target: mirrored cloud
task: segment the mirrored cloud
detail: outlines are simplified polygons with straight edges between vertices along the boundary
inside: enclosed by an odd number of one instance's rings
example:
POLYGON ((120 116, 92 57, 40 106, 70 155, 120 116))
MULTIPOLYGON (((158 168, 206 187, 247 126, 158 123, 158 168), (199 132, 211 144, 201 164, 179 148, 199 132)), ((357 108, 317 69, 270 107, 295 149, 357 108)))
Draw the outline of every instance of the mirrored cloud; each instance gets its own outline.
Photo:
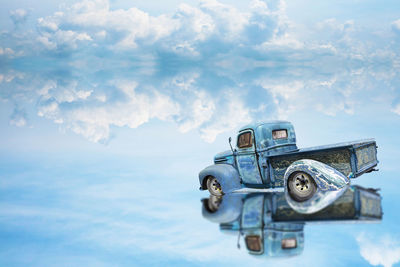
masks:
MULTIPOLYGON (((174 123, 182 133, 197 129, 204 140, 211 143, 221 133, 232 130, 249 121, 282 118, 306 109, 332 116, 341 113, 353 114, 366 103, 378 102, 395 113, 399 113, 396 96, 400 97, 398 85, 400 65, 398 46, 392 35, 370 33, 351 20, 343 22, 330 19, 321 22, 301 36, 296 30, 299 26, 290 21, 286 14, 284 1, 269 1, 253 0, 246 11, 212 0, 200 1, 197 6, 181 4, 174 13, 154 16, 136 8, 116 9, 107 0, 87 0, 63 7, 48 16, 38 18, 35 31, 20 32, 17 28, 14 32, 3 32, 0 36, 3 45, 0 50, 1 69, 0 73, 1 99, 17 104, 20 111, 33 106, 38 116, 49 119, 64 129, 81 135, 91 141, 107 143, 112 135, 112 126, 135 128, 151 120, 162 120, 174 123)), ((383 26, 382 33, 395 31, 397 23, 383 26)), ((10 124, 25 125, 12 114, 10 124)), ((22 22, 25 12, 15 11, 15 16, 20 16, 22 22)))
POLYGON ((392 266, 400 261, 400 244, 396 240, 389 236, 386 236, 378 238, 362 233, 356 239, 360 249, 361 256, 370 264, 374 266, 383 265, 384 267, 388 267, 392 266))
POLYGON ((392 23, 392 28, 395 33, 400 34, 400 19, 395 21, 392 23))
POLYGON ((16 25, 24 23, 26 20, 28 15, 28 11, 24 9, 20 8, 21 9, 15 9, 17 10, 10 11, 10 17, 14 23, 16 25))
POLYGON ((10 124, 18 127, 22 127, 27 125, 28 124, 27 115, 25 111, 16 107, 10 118, 10 124))

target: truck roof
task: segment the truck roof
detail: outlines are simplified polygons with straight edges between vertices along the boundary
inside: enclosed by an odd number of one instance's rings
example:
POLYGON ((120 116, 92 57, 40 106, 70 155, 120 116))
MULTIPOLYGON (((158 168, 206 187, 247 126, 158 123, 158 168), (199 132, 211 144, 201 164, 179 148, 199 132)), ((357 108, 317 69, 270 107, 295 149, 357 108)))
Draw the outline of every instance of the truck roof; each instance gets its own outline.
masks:
POLYGON ((259 122, 254 122, 246 125, 240 128, 239 131, 240 132, 247 129, 254 129, 261 125, 268 124, 275 124, 286 123, 290 123, 289 121, 277 120, 271 120, 273 121, 259 122))

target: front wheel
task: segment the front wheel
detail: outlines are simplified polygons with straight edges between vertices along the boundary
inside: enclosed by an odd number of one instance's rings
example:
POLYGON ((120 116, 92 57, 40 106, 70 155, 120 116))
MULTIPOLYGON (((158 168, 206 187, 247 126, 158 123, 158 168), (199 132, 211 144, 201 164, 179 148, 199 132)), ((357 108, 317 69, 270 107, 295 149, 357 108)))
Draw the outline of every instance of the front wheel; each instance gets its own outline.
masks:
POLYGON ((209 212, 213 213, 217 211, 219 211, 218 210, 220 206, 222 201, 222 197, 220 196, 210 195, 210 196, 207 201, 207 207, 209 211, 209 212))
POLYGON ((291 197, 296 201, 301 202, 305 201, 309 199, 315 194, 317 187, 315 182, 312 177, 308 174, 304 172, 298 171, 300 172, 295 172, 292 174, 290 176, 287 183, 288 189, 288 191, 291 197))
POLYGON ((223 195, 222 187, 221 186, 218 181, 215 177, 210 177, 207 181, 207 187, 210 193, 211 194, 215 196, 219 196, 223 195))

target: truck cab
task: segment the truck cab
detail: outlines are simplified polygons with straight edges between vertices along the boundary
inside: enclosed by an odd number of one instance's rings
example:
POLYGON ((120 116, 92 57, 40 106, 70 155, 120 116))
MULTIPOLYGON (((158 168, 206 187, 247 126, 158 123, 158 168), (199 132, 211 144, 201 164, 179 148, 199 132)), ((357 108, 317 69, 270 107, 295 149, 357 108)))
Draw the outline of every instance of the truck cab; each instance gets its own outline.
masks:
POLYGON ((271 183, 271 178, 268 171, 268 164, 267 157, 272 155, 285 153, 297 150, 295 133, 293 125, 289 122, 281 121, 274 121, 267 123, 257 123, 252 125, 248 125, 240 129, 237 138, 235 154, 237 168, 243 184, 253 187, 264 187, 263 185, 270 187, 274 187, 274 183, 271 183))

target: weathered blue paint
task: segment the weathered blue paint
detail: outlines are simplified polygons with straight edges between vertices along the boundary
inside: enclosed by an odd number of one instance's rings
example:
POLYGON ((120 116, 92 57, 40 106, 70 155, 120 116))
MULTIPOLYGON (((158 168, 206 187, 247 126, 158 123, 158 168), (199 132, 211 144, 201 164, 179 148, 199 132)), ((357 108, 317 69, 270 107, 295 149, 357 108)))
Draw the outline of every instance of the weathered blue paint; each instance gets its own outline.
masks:
POLYGON ((254 194, 244 198, 241 220, 239 224, 241 233, 244 237, 244 242, 247 249, 250 254, 259 256, 261 255, 269 257, 289 256, 301 254, 304 248, 304 236, 303 231, 304 223, 276 223, 269 220, 265 220, 265 215, 271 214, 271 199, 262 194, 254 194), (260 251, 255 251, 250 249, 245 241, 249 238, 258 238, 260 241, 260 251), (282 249, 282 239, 292 239, 296 240, 296 247, 289 249, 282 249))
POLYGON ((239 175, 236 169, 232 165, 226 164, 217 164, 209 166, 203 170, 199 174, 199 181, 202 189, 206 189, 205 186, 205 179, 211 176, 217 178, 221 186, 224 193, 229 193, 242 187, 240 180, 239 175))
MULTIPOLYGON (((284 187, 284 175, 288 167, 293 163, 299 160, 308 159, 318 161, 327 165, 349 178, 354 178, 373 170, 378 163, 377 156, 376 142, 372 139, 321 146, 303 149, 298 149, 296 145, 296 137, 293 125, 289 122, 285 121, 275 121, 264 123, 261 122, 248 125, 241 128, 238 135, 247 131, 251 132, 254 144, 250 147, 242 148, 237 147, 232 151, 227 151, 217 154, 214 158, 215 166, 222 165, 230 165, 235 171, 230 169, 229 174, 229 178, 223 171, 219 172, 221 176, 215 176, 217 180, 221 180, 220 184, 231 184, 226 187, 231 188, 234 186, 254 188, 280 188, 284 187), (273 130, 286 130, 288 137, 283 139, 273 139, 272 134, 273 130), (230 179, 237 179, 237 181, 231 182, 226 182, 230 179), (232 174, 236 171, 236 175, 232 174)), ((204 176, 213 175, 207 171, 215 172, 213 168, 208 168, 201 172, 200 183, 202 190, 207 189, 203 183, 204 176)), ((320 186, 327 186, 320 182, 320 186)), ((223 189, 224 193, 228 192, 223 189)))
POLYGON ((232 151, 231 150, 227 150, 219 153, 214 157, 214 160, 215 164, 227 164, 234 165, 234 156, 232 151))
POLYGON ((207 199, 202 199, 203 204, 202 207, 202 216, 208 220, 213 222, 220 223, 228 223, 237 220, 241 214, 242 206, 243 202, 242 201, 242 197, 238 194, 231 194, 223 196, 211 196, 207 199), (211 210, 209 201, 218 201, 220 202, 219 206, 217 210, 211 210))
POLYGON ((264 251, 263 255, 269 257, 288 257, 292 256, 299 255, 303 252, 304 248, 304 224, 300 223, 274 223, 270 224, 267 224, 267 227, 264 231, 264 251), (286 249, 282 248, 282 241, 285 240, 296 240, 296 248, 286 249))
POLYGON ((255 195, 250 198, 247 199, 243 205, 242 219, 241 224, 242 228, 261 228, 263 224, 263 216, 264 196, 262 195, 255 195))
POLYGON ((293 151, 297 150, 296 141, 296 137, 293 125, 291 123, 283 121, 278 121, 271 123, 259 123, 254 129, 257 146, 257 151, 260 153, 264 152, 264 155, 272 155, 278 153, 282 153, 290 151, 293 151), (278 139, 274 140, 272 137, 272 130, 287 130, 288 135, 288 139, 278 139))
POLYGON ((361 144, 355 147, 354 148, 355 154, 356 170, 355 175, 358 176, 367 171, 373 166, 377 165, 377 155, 376 146, 374 142, 371 142, 367 143, 361 144))
POLYGON ((312 214, 303 214, 296 211, 289 205, 283 192, 240 194, 231 194, 222 196, 222 201, 220 206, 221 210, 211 211, 204 207, 208 203, 203 200, 203 217, 215 223, 219 223, 220 231, 227 234, 238 235, 242 236, 242 242, 250 254, 257 256, 277 257, 284 256, 291 256, 301 254, 304 248, 304 225, 308 222, 338 222, 343 221, 356 223, 369 222, 379 222, 382 218, 381 196, 374 189, 367 189, 357 186, 346 187, 345 192, 327 207, 322 210, 312 214), (260 242, 260 251, 252 251, 246 245, 246 237, 257 238, 260 242), (282 249, 282 242, 289 239, 296 240, 296 247, 289 249, 282 249), (211 216, 216 213, 218 216, 211 216))
POLYGON ((301 171, 310 175, 317 185, 317 191, 311 198, 303 202, 297 202, 291 198, 288 190, 285 190, 285 195, 288 203, 292 208, 298 212, 307 214, 314 213, 328 206, 344 193, 350 183, 349 178, 345 176, 334 168, 320 162, 312 160, 300 160, 291 164, 287 169, 284 176, 284 181, 285 189, 287 189, 287 183, 289 178, 293 173, 301 171))
MULTIPOLYGON (((256 151, 255 146, 256 142, 254 132, 252 129, 245 129, 239 132, 238 136, 243 133, 250 132, 252 139, 252 146, 244 148, 238 148, 236 155, 236 165, 241 178, 243 183, 247 184, 262 185, 263 183, 260 172, 258 164, 256 151)), ((237 142, 238 144, 238 139, 237 142)))
MULTIPOLYGON (((300 149, 294 152, 278 155, 273 155, 268 158, 270 165, 270 175, 275 187, 279 187, 283 186, 283 177, 286 170, 294 161, 305 159, 311 159, 322 162, 330 166, 339 171, 346 176, 350 178, 355 178, 373 169, 378 163, 376 156, 376 142, 372 139, 341 143, 325 146, 314 147, 305 149, 300 149), (370 162, 365 162, 362 169, 357 169, 357 159, 356 155, 357 151, 362 149, 364 147, 368 147, 370 150, 369 156, 370 162)), ((365 153, 365 150, 360 153, 365 153)))
POLYGON ((241 177, 243 182, 247 184, 262 185, 263 183, 258 165, 257 159, 255 153, 239 153, 237 156, 237 165, 240 176, 241 177))
POLYGON ((310 214, 304 214, 298 212, 290 206, 284 192, 253 193, 243 194, 232 194, 221 196, 222 200, 220 207, 217 211, 210 211, 205 208, 206 202, 203 200, 203 217, 215 223, 220 223, 224 229, 229 229, 237 231, 245 227, 253 227, 258 224, 261 217, 263 225, 276 222, 294 222, 299 221, 303 222, 314 221, 343 221, 343 220, 355 222, 368 220, 369 221, 378 221, 382 219, 383 213, 381 203, 381 195, 374 189, 368 189, 355 185, 346 187, 346 191, 327 207, 320 211, 310 214), (219 213, 218 216, 212 217, 208 213, 219 213), (243 218, 246 218, 246 223, 242 224, 243 218))
POLYGON ((289 206, 284 193, 280 194, 276 197, 272 214, 272 220, 284 222, 289 221, 291 222, 296 221, 344 221, 359 222, 366 221, 377 222, 381 220, 383 215, 381 203, 381 196, 373 189, 368 189, 358 186, 351 186, 336 200, 332 204, 318 212, 310 214, 303 214, 296 211, 291 207, 289 206))
POLYGON ((350 182, 349 178, 345 176, 341 173, 335 169, 323 163, 313 160, 304 159, 306 160, 299 160, 291 164, 286 170, 284 177, 285 187, 287 186, 287 181, 289 176, 295 172, 301 171, 309 174, 313 178, 316 183, 319 190, 326 191, 335 191, 344 187, 348 185, 350 182))

